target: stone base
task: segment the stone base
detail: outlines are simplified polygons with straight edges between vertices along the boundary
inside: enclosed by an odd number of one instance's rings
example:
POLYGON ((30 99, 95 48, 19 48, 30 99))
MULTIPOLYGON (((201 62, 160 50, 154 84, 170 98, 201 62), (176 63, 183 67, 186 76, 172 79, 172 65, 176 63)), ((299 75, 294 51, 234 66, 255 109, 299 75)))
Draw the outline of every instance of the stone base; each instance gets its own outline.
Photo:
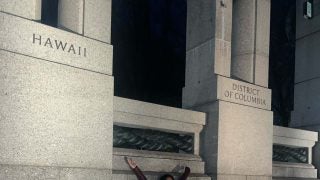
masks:
POLYGON ((190 178, 189 176, 188 180, 210 180, 212 179, 204 174, 204 163, 200 157, 196 155, 188 154, 181 154, 161 152, 148 151, 113 148, 113 180, 135 180, 137 179, 125 161, 125 157, 131 158, 135 160, 140 168, 146 176, 148 180, 155 180, 159 179, 162 175, 166 174, 170 174, 174 175, 176 179, 182 174, 186 166, 190 167, 191 171, 190 178))
POLYGON ((317 142, 316 145, 313 150, 313 163, 318 170, 318 177, 320 177, 320 169, 319 171, 320 167, 320 163, 319 159, 320 155, 320 142, 317 142))
POLYGON ((125 172, 126 171, 130 172, 131 170, 125 160, 125 157, 129 157, 135 160, 140 168, 143 172, 162 173, 169 173, 178 174, 183 173, 185 167, 190 167, 191 173, 196 174, 205 174, 204 167, 204 163, 200 156, 189 154, 182 154, 162 152, 149 151, 135 150, 128 149, 114 148, 113 151, 113 171, 121 171, 125 172))
POLYGON ((75 168, 53 167, 24 166, 4 165, 0 165, 0 180, 112 180, 112 171, 105 169, 97 169, 75 168))
POLYGON ((216 174, 229 175, 256 176, 272 176, 272 135, 273 131, 272 120, 272 112, 265 110, 223 101, 218 101, 213 103, 198 107, 196 109, 207 113, 207 124, 202 134, 202 140, 201 152, 206 163, 206 173, 214 175, 216 174))
POLYGON ((309 164, 300 164, 290 163, 292 164, 284 163, 273 163, 273 176, 276 177, 281 177, 300 178, 317 178, 317 169, 313 168, 315 167, 309 164))
POLYGON ((272 180, 319 180, 317 179, 303 178, 302 178, 272 178, 272 180))
MULTIPOLYGON (((123 171, 125 172, 113 172, 112 179, 113 180, 136 180, 137 178, 133 173, 128 171, 123 171)), ((197 175, 191 174, 188 178, 188 180, 211 180, 211 177, 206 176, 202 175, 197 175)), ((148 180, 158 180, 163 174, 164 173, 153 174, 145 173, 146 176, 148 180)), ((174 174, 174 178, 177 179, 178 179, 179 175, 174 174)))
POLYGON ((230 175, 220 174, 215 177, 212 177, 212 180, 272 180, 272 177, 268 176, 253 176, 237 175, 230 175))

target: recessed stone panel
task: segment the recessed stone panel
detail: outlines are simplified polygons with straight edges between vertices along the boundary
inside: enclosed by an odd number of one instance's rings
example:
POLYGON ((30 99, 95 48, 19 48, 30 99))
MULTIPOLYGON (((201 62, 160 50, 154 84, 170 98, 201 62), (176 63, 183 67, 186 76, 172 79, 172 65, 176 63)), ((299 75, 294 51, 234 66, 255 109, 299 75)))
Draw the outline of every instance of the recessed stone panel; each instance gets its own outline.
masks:
POLYGON ((58 23, 59 28, 67 29, 74 32, 81 34, 83 34, 84 26, 83 21, 84 23, 84 1, 82 0, 60 0, 59 3, 58 23))
POLYGON ((215 37, 215 16, 216 2, 211 0, 188 0, 187 3, 187 29, 186 38, 187 36, 186 47, 187 51, 196 47, 215 37))
POLYGON ((0 48, 9 51, 45 60, 59 63, 67 65, 111 75, 112 75, 112 57, 113 51, 112 46, 101 42, 90 39, 71 33, 44 25, 39 23, 3 13, 0 13, 0 48))
POLYGON ((254 84, 262 86, 268 88, 269 82, 269 57, 267 56, 256 54, 255 59, 255 69, 254 84))
POLYGON ((110 44, 111 38, 111 17, 112 1, 110 0, 87 0, 85 1, 84 12, 84 35, 88 37, 102 41, 110 44))

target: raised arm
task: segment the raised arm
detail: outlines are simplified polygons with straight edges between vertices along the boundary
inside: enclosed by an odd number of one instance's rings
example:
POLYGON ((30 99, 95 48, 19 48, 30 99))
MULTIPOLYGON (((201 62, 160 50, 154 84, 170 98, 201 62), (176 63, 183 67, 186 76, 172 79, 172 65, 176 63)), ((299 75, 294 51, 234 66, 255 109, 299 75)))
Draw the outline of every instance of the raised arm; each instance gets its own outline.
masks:
POLYGON ((191 170, 190 169, 189 167, 185 167, 185 170, 181 177, 180 176, 179 180, 186 180, 187 179, 189 175, 191 170))
POLYGON ((138 179, 139 180, 147 180, 147 179, 143 173, 140 169, 135 162, 136 161, 134 161, 130 158, 125 157, 126 160, 128 164, 137 177, 138 179))

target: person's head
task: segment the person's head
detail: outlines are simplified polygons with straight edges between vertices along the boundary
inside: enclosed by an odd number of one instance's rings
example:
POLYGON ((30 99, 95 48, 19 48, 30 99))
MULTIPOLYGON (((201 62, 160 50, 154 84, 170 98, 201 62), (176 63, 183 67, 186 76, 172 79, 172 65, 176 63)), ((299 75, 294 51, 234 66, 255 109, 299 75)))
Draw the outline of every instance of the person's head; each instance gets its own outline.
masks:
POLYGON ((172 175, 168 174, 162 176, 161 175, 160 180, 174 180, 174 177, 172 175))

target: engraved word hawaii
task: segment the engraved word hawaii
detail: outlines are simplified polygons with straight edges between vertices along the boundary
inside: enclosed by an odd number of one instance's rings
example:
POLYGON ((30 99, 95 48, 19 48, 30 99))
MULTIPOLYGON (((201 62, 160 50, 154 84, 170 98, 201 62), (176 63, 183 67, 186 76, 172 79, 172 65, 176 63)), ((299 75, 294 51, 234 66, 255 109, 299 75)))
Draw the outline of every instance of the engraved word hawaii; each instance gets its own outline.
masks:
POLYGON ((33 44, 37 44, 41 46, 58 50, 68 53, 72 53, 72 54, 81 56, 86 57, 87 57, 87 49, 80 46, 77 46, 73 44, 61 41, 62 40, 53 39, 49 37, 42 37, 41 35, 33 34, 33 44))

